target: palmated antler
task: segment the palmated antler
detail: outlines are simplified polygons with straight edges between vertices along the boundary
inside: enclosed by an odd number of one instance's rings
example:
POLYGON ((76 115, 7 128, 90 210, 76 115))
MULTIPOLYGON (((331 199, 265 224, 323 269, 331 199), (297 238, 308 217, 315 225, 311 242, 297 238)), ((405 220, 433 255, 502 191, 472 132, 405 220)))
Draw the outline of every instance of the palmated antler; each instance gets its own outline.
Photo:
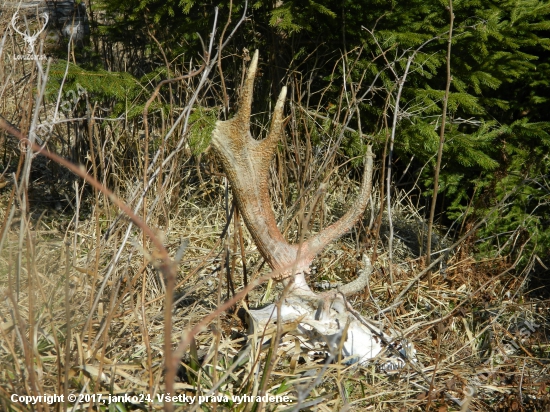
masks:
MULTIPOLYGON (((275 278, 293 284, 290 292, 276 304, 248 311, 249 334, 261 332, 262 340, 269 339, 267 328, 275 322, 287 332, 304 338, 308 343, 307 347, 324 347, 333 357, 339 353, 350 361, 366 362, 378 356, 389 347, 393 347, 397 334, 387 335, 376 327, 349 310, 350 306, 343 296, 358 292, 366 286, 373 269, 370 260, 364 254, 362 269, 355 280, 333 291, 318 295, 313 292, 306 283, 305 277, 316 254, 351 228, 362 214, 369 200, 372 188, 373 154, 369 145, 365 158, 365 169, 359 195, 342 218, 301 244, 291 244, 286 241, 277 226, 269 195, 269 166, 279 140, 283 133, 283 108, 286 95, 286 86, 282 89, 276 103, 268 136, 262 140, 255 140, 250 134, 250 118, 254 79, 258 63, 258 51, 256 51, 249 68, 242 94, 239 110, 235 117, 227 121, 217 121, 211 142, 214 152, 221 162, 231 185, 240 212, 261 254, 273 270, 275 278)), ((405 364, 399 355, 380 365, 383 370, 399 368, 405 364)), ((402 343, 409 349, 407 342, 402 343)))
MULTIPOLYGON (((276 271, 276 278, 280 280, 289 278, 294 274, 296 286, 310 291, 305 282, 304 274, 309 273, 311 264, 315 256, 327 245, 351 229, 363 212, 369 200, 372 186, 373 154, 369 145, 365 161, 365 170, 359 195, 346 214, 336 222, 300 245, 287 243, 277 225, 270 200, 268 179, 270 163, 283 132, 283 108, 287 90, 283 87, 276 103, 268 136, 262 140, 255 140, 250 133, 250 119, 254 80, 257 69, 259 54, 256 50, 249 68, 243 90, 238 114, 230 120, 217 122, 211 143, 215 153, 220 160, 232 187, 234 196, 245 223, 262 256, 272 269, 276 271)), ((353 292, 343 288, 349 293, 353 292)))

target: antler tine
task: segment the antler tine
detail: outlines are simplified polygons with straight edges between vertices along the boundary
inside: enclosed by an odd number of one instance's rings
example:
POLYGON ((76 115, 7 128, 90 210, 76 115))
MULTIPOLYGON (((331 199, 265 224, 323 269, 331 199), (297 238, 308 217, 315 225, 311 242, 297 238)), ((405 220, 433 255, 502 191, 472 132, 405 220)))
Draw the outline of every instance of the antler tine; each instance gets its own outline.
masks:
POLYGON ((237 115, 236 114, 235 119, 240 126, 247 131, 249 130, 251 112, 251 108, 253 96, 254 81, 257 69, 259 56, 259 52, 260 51, 256 50, 253 56, 252 61, 249 67, 244 87, 243 87, 240 105, 237 115))
POLYGON ((283 110, 287 92, 287 87, 283 86, 276 103, 273 113, 270 129, 267 137, 261 141, 260 147, 260 151, 263 156, 267 157, 265 164, 269 168, 269 161, 278 142, 282 135, 284 123, 284 114, 283 110))
POLYGON ((274 111, 270 130, 268 138, 271 138, 271 135, 276 134, 280 135, 282 131, 283 123, 283 110, 284 104, 286 97, 287 91, 287 87, 283 86, 276 103, 274 111))

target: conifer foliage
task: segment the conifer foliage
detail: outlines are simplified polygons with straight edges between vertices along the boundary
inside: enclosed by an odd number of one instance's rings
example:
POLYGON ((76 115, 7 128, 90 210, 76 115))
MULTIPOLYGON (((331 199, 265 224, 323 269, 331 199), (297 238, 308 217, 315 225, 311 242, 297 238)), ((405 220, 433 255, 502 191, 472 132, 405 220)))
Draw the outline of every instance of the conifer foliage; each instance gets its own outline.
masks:
MULTIPOLYGON (((359 106, 361 121, 353 120, 348 125, 353 129, 361 128, 360 133, 345 132, 341 147, 341 156, 354 157, 367 147, 358 136, 371 136, 381 158, 395 105, 396 88, 409 56, 412 62, 400 100, 395 143, 394 169, 408 172, 406 182, 419 182, 420 204, 427 207, 431 195, 446 77, 446 35, 449 29, 448 11, 444 2, 432 0, 390 1, 314 1, 292 0, 277 2, 209 1, 104 0, 91 3, 94 16, 91 45, 79 55, 77 65, 70 65, 68 88, 84 83, 95 99, 112 101, 113 116, 126 112, 138 117, 156 82, 172 76, 166 63, 192 58, 198 59, 211 26, 214 8, 219 7, 219 21, 227 21, 231 12, 230 30, 247 6, 248 20, 224 51, 222 63, 224 79, 229 91, 240 81, 243 49, 261 48, 268 57, 258 86, 265 91, 264 109, 277 88, 293 79, 297 71, 308 83, 308 105, 326 108, 323 116, 329 119, 342 89, 348 83, 375 81, 375 90, 368 103, 359 106), (111 67, 104 67, 105 44, 116 44, 129 57, 125 69, 113 59, 111 67), (344 71, 346 64, 351 65, 351 72, 344 71)), ((448 103, 438 205, 437 222, 453 229, 455 237, 472 222, 484 216, 509 193, 514 193, 500 212, 492 215, 478 232, 477 252, 514 258, 522 250, 525 265, 535 253, 542 262, 550 263, 550 158, 550 115, 548 109, 550 73, 550 3, 534 0, 454 1, 454 24, 452 46, 452 79, 448 103)), ((322 138, 313 137, 312 144, 322 145, 322 138)), ((208 108, 199 108, 198 113, 214 113, 208 108)))

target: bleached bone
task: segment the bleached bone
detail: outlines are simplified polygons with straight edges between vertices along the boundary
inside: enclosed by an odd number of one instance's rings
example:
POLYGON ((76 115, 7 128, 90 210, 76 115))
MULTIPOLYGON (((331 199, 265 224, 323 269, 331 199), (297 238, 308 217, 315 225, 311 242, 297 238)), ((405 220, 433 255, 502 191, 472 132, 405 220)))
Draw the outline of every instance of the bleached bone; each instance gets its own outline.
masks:
MULTIPOLYGON (((342 358, 349 358, 348 362, 358 362, 362 364, 382 355, 388 355, 388 357, 380 360, 380 369, 388 371, 402 368, 406 363, 405 358, 414 361, 416 352, 412 346, 400 339, 395 331, 390 335, 380 330, 376 324, 349 312, 341 298, 337 295, 327 301, 327 296, 320 295, 317 301, 292 294, 276 304, 271 304, 263 308, 248 311, 249 334, 263 334, 275 323, 280 324, 283 330, 288 331, 290 326, 290 333, 305 338, 310 345, 316 346, 320 345, 326 347, 328 352, 336 356, 344 331, 346 331, 346 338, 342 344, 342 358), (280 304, 280 317, 277 316, 280 304)), ((363 255, 363 268, 359 272, 358 279, 362 281, 370 276, 372 269, 368 256, 363 255)), ((271 334, 265 334, 264 340, 271 338, 271 334)))

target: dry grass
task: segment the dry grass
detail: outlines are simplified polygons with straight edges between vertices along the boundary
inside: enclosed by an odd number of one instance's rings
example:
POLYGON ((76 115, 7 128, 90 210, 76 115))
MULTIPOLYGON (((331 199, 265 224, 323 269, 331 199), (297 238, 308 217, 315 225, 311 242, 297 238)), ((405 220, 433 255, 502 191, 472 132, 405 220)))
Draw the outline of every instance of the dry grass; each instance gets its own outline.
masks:
MULTIPOLYGON (((295 410, 298 399, 301 410, 330 411, 358 410, 429 411, 550 411, 549 301, 530 290, 528 272, 516 273, 506 260, 475 261, 464 244, 452 253, 442 273, 436 272, 431 290, 422 280, 414 285, 399 303, 395 298, 424 267, 416 249, 395 234, 393 258, 390 262, 384 225, 379 242, 374 246, 369 212, 356 231, 324 251, 316 261, 312 284, 345 282, 353 279, 364 247, 371 254, 376 246, 379 257, 367 291, 350 299, 354 308, 386 329, 395 329, 415 345, 418 361, 391 375, 379 370, 380 358, 362 366, 337 358, 327 363, 327 352, 287 333, 278 346, 263 345, 261 337, 248 335, 239 309, 259 306, 278 297, 279 286, 260 285, 245 300, 221 314, 195 337, 183 358, 175 387, 177 393, 191 396, 224 395, 257 395, 265 382, 268 395, 289 395, 292 403, 258 403, 204 402, 201 406, 178 403, 178 410, 295 410), (388 270, 391 266, 395 282, 389 285, 388 270)), ((103 196, 54 164, 36 156, 30 165, 30 186, 21 188, 17 162, 21 154, 13 137, 2 134, 2 166, 7 168, 6 185, 0 189, 0 222, 6 222, 0 254, 0 409, 8 411, 39 410, 161 410, 164 404, 156 397, 165 393, 164 367, 164 326, 165 280, 158 268, 158 250, 103 196), (67 409, 62 405, 12 403, 11 395, 70 394, 90 395, 136 395, 138 401, 91 402, 85 396, 67 409), (154 402, 140 401, 140 397, 149 395, 154 402)), ((119 121, 104 129, 98 121, 91 129, 92 141, 102 142, 103 151, 90 159, 85 167, 148 220, 178 265, 171 339, 174 348, 186 333, 241 288, 249 280, 269 272, 244 228, 241 251, 239 229, 232 220, 223 236, 232 197, 225 195, 225 180, 208 154, 193 157, 189 147, 177 148, 178 138, 167 141, 161 156, 175 155, 147 194, 145 211, 138 205, 142 167, 145 162, 139 125, 119 121)), ((299 239, 301 231, 316 231, 340 216, 357 188, 351 169, 334 169, 341 157, 336 150, 326 162, 333 140, 318 155, 290 139, 284 143, 273 166, 272 180, 275 209, 289 240, 299 239), (323 180, 327 190, 308 229, 302 227, 304 213, 309 213, 315 188, 323 180), (293 172, 287 165, 291 159, 300 166, 293 172)), ((32 112, 19 109, 34 93, 32 83, 16 88, 12 86, 34 69, 31 62, 14 62, 9 56, 23 45, 14 43, 1 60, 4 79, 3 109, 19 127, 30 126, 32 112)), ((418 231, 418 213, 404 195, 396 197, 392 214, 404 234, 418 231)), ((68 158, 71 149, 53 138, 51 145, 68 158)), ((153 125, 157 137, 167 129, 153 125)), ((47 104, 42 115, 47 118, 52 108, 47 104)), ((76 127, 83 134, 87 130, 79 122, 76 127)))
MULTIPOLYGON (((344 410, 347 406, 364 410, 425 410, 429 383, 433 376, 432 408, 440 411, 461 409, 448 398, 465 399, 464 390, 485 367, 484 360, 497 363, 488 380, 477 387, 470 410, 511 410, 522 401, 524 410, 543 411, 548 407, 548 324, 548 303, 527 296, 523 278, 510 275, 496 277, 506 266, 504 262, 477 262, 455 256, 448 265, 446 281, 438 277, 432 291, 422 282, 408 294, 404 302, 382 316, 378 312, 394 303, 384 270, 387 256, 381 249, 379 269, 371 279, 370 294, 353 298, 353 306, 385 327, 399 330, 416 346, 419 362, 416 368, 409 366, 393 376, 376 370, 377 359, 367 365, 325 364, 326 354, 289 334, 272 354, 253 340, 245 347, 246 329, 234 310, 223 314, 195 339, 195 348, 186 354, 176 389, 191 396, 206 395, 241 353, 246 357, 219 388, 220 394, 254 394, 268 356, 272 356, 275 367, 269 379, 268 392, 296 396, 309 391, 306 402, 311 410, 344 410), (502 348, 515 336, 520 347, 504 359, 491 357, 488 352, 502 348), (526 320, 537 327, 524 340, 516 337, 526 320)), ((19 296, 15 285, 19 232, 13 227, 1 255, 0 269, 3 300, 0 306, 2 343, 0 347, 2 402, 6 410, 27 410, 7 401, 12 393, 64 393, 65 379, 69 393, 112 394, 162 394, 164 390, 163 371, 163 279, 151 264, 143 268, 139 233, 132 234, 113 271, 109 269, 122 233, 117 231, 107 242, 95 239, 93 217, 80 223, 78 232, 53 230, 45 217, 27 226, 32 244, 26 244, 23 250, 19 296), (100 244, 98 271, 94 271, 95 245, 100 244), (95 312, 89 312, 96 299, 100 301, 95 312), (69 240, 76 236, 77 247, 69 240), (34 388, 29 378, 34 373, 34 388), (103 293, 97 292, 105 284, 103 293)), ((220 193, 211 198, 199 197, 196 186, 189 185, 163 230, 165 243, 174 254, 184 237, 190 242, 178 270, 177 306, 173 310, 173 343, 177 342, 182 334, 217 307, 219 299, 226 300, 227 283, 221 267, 224 247, 218 241, 226 215, 220 193)), ((358 259, 351 239, 345 239, 318 258, 316 280, 346 281, 353 277, 358 259)), ((401 290, 422 266, 421 259, 410 257, 395 264, 395 292, 401 290)), ((260 258, 249 238, 245 237, 248 274, 260 258)), ((233 281, 238 290, 242 285, 241 252, 236 253, 233 281)), ((262 288, 248 297, 251 308, 261 302, 262 288)), ((142 406, 160 410, 160 402, 142 406)), ((62 221, 63 215, 48 216, 54 222, 62 221)), ((229 404, 217 404, 218 411, 229 409, 229 404)), ((209 410, 216 407, 211 401, 201 406, 209 410)), ((139 407, 126 403, 130 411, 139 407)), ((205 185, 214 192, 216 184, 205 185)))

